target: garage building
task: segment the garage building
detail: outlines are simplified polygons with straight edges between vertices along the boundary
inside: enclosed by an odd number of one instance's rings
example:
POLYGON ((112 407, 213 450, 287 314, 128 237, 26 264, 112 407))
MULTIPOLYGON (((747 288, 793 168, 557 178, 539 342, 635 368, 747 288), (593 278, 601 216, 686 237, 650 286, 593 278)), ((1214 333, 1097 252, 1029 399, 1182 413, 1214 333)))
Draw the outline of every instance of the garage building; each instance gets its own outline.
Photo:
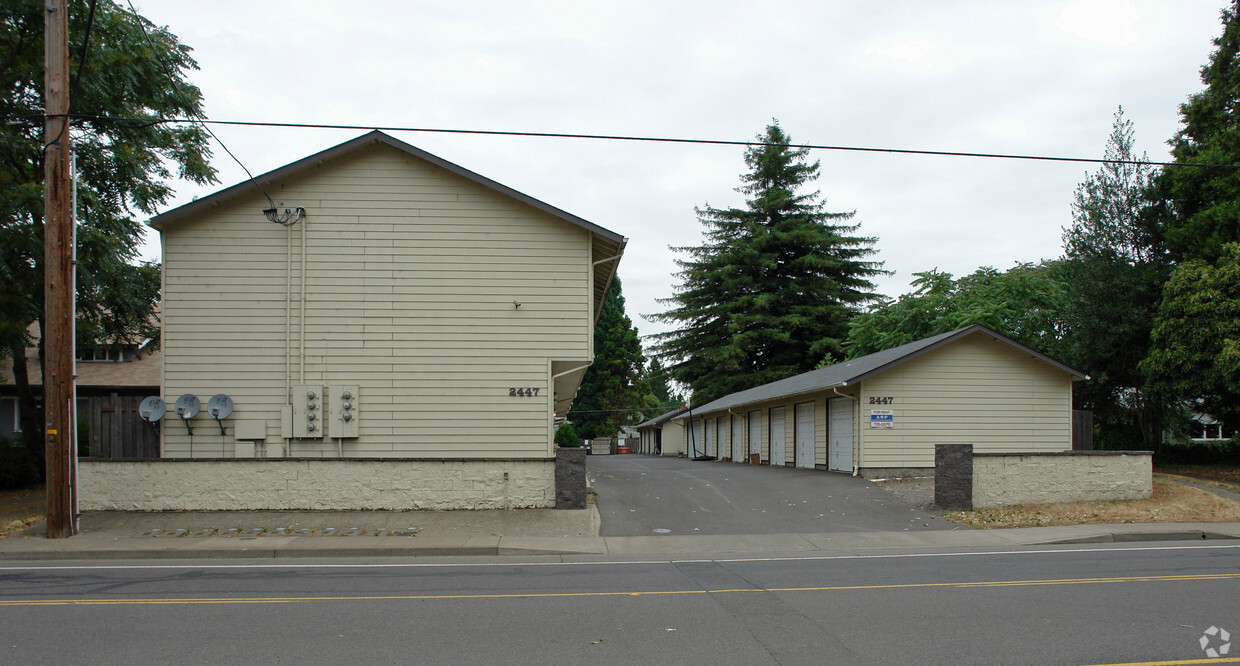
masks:
POLYGON ((700 454, 743 463, 756 453, 764 464, 823 469, 875 477, 897 474, 930 474, 934 467, 934 444, 970 443, 978 453, 1061 451, 1071 449, 1073 382, 1087 378, 1084 374, 983 326, 973 325, 722 397, 673 419, 701 442, 700 454))

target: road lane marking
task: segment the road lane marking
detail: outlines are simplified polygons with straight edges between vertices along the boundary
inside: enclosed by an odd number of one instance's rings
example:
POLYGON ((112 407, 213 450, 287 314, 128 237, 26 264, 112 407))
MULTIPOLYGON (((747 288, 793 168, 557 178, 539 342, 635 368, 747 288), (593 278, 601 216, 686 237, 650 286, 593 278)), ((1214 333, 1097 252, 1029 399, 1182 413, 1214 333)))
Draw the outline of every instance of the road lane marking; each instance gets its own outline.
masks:
POLYGON ((933 588, 988 588, 1057 585, 1074 585, 1141 582, 1178 582, 1240 579, 1240 573, 1221 574, 1167 575, 1027 580, 880 584, 771 588, 742 588, 699 590, 602 591, 590 592, 446 594, 406 595, 309 596, 303 597, 242 597, 115 599, 36 599, 0 600, 0 607, 125 605, 269 604, 300 603, 334 601, 473 600, 566 598, 585 597, 619 597, 734 594, 762 592, 781 593, 933 588))
POLYGON ((1095 664, 1091 666, 1176 666, 1180 664, 1235 664, 1240 661, 1240 657, 1219 657, 1219 659, 1188 659, 1176 661, 1126 661, 1121 664, 1095 664))
POLYGON ((523 561, 461 562, 303 563, 183 564, 151 564, 129 565, 107 564, 66 565, 22 565, 0 566, 0 571, 137 570, 275 569, 387 569, 420 568, 574 567, 677 564, 694 563, 742 563, 898 559, 1092 553, 1238 549, 1240 544, 1230 545, 1160 546, 1150 547, 1106 547, 985 551, 962 551, 905 553, 716 558, 585 561, 523 561))

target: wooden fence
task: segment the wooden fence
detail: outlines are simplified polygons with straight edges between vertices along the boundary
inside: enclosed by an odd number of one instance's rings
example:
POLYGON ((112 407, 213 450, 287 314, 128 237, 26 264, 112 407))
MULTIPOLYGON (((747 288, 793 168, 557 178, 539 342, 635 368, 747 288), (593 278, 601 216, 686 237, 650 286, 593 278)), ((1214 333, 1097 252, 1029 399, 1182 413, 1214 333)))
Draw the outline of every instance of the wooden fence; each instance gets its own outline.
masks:
POLYGON ((79 398, 78 430, 79 453, 84 456, 109 459, 159 458, 159 440, 158 425, 151 425, 140 417, 138 408, 144 396, 124 395, 113 393, 103 396, 92 396, 79 398))
POLYGON ((1093 450, 1093 420, 1092 411, 1086 410, 1073 410, 1072 415, 1072 429, 1071 440, 1072 450, 1077 451, 1088 451, 1093 450))

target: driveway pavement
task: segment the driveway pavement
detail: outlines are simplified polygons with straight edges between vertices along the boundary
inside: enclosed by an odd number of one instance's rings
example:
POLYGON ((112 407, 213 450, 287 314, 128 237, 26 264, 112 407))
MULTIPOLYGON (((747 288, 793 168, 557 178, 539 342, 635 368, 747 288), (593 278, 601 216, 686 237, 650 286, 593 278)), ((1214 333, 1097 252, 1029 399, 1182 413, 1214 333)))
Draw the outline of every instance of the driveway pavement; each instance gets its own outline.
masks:
POLYGON ((919 531, 965 529, 923 510, 906 504, 863 478, 821 471, 720 462, 695 462, 686 459, 640 455, 600 455, 587 457, 589 481, 597 494, 602 536, 717 535, 919 531))

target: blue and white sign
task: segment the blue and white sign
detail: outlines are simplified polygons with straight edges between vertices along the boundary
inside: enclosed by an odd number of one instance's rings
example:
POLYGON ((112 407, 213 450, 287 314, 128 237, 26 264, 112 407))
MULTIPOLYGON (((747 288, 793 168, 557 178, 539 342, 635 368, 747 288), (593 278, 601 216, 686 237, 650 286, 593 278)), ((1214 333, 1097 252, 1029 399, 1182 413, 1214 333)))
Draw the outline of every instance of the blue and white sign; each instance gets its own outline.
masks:
POLYGON ((872 409, 870 417, 870 428, 891 428, 894 424, 894 414, 892 409, 872 409))

